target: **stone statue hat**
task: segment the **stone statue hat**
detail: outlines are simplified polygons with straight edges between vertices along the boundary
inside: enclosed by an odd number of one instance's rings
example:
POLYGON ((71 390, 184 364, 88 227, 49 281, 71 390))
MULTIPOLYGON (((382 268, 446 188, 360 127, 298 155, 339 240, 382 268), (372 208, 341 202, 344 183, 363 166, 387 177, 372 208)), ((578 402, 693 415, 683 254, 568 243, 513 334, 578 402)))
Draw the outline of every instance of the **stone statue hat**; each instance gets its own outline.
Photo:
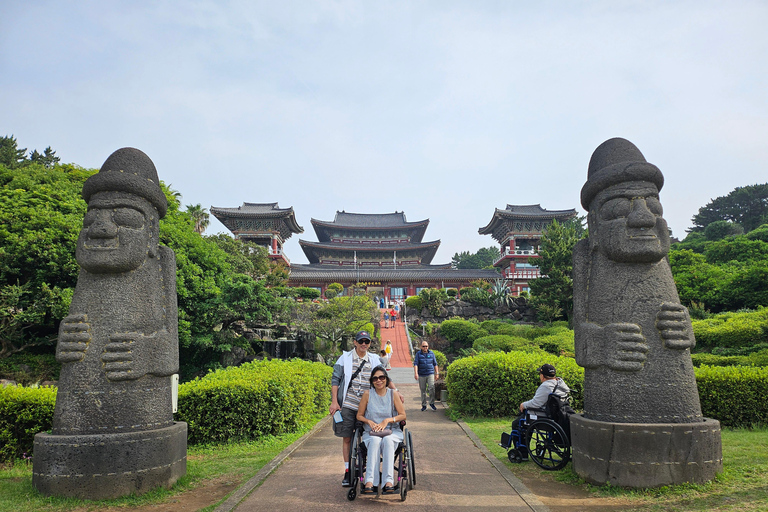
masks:
POLYGON ((581 204, 588 211, 592 201, 599 192, 611 186, 621 183, 633 181, 647 181, 655 184, 660 192, 664 182, 663 174, 655 165, 648 163, 638 148, 628 140, 621 138, 613 138, 604 142, 596 148, 591 157, 588 169, 588 178, 581 191, 581 204))
POLYGON ((160 186, 157 171, 151 159, 143 152, 135 148, 122 148, 111 154, 104 163, 98 173, 87 179, 83 186, 82 197, 87 203, 91 196, 99 192, 116 191, 134 194, 146 199, 158 210, 159 218, 163 218, 167 210, 167 199, 160 186))

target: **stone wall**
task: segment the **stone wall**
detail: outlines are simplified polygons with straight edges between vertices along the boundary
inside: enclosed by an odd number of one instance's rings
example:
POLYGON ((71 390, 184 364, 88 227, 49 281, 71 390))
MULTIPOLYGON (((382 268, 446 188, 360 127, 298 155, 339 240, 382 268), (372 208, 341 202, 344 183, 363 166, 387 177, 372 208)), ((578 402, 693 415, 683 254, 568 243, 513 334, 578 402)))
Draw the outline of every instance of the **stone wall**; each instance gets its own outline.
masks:
POLYGON ((428 308, 423 308, 419 315, 414 315, 412 310, 407 311, 409 323, 415 321, 436 323, 454 317, 460 317, 466 319, 475 318, 479 321, 498 319, 509 319, 522 322, 536 322, 536 311, 528 305, 526 299, 522 297, 518 297, 506 305, 499 306, 492 308, 476 305, 456 299, 447 300, 440 309, 437 315, 433 315, 428 308))

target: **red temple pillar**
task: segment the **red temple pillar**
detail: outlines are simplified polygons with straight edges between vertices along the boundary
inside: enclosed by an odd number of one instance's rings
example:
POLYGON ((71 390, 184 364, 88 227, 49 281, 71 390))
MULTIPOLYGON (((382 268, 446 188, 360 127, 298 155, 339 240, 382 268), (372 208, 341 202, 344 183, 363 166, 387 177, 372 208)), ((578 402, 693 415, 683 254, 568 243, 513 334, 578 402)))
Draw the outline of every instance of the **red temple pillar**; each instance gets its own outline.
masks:
POLYGON ((272 253, 274 254, 278 254, 277 245, 277 236, 275 235, 273 235, 272 240, 272 253))

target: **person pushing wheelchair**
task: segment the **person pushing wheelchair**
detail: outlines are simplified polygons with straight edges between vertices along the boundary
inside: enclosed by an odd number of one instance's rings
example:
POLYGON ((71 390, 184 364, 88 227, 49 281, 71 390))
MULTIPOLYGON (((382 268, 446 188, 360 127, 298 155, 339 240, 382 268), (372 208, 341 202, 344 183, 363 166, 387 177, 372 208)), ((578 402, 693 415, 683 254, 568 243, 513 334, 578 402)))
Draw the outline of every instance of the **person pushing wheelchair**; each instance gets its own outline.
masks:
MULTIPOLYGON (((524 402, 520 403, 519 408, 521 414, 513 421, 512 426, 513 431, 519 430, 519 423, 525 419, 526 410, 533 410, 544 415, 546 414, 546 406, 549 395, 553 393, 562 398, 567 398, 570 392, 570 389, 562 378, 556 376, 556 371, 555 367, 549 364, 544 364, 538 370, 541 383, 537 389, 532 399, 524 402)), ((521 447, 520 449, 521 455, 525 461, 528 457, 527 448, 521 447)))

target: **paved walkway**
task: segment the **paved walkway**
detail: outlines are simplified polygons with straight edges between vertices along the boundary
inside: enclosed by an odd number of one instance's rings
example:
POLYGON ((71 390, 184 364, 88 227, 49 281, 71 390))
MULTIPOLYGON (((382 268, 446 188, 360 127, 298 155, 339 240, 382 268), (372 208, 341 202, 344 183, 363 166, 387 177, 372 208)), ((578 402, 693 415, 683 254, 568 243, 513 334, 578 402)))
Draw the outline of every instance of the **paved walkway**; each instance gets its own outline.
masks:
POLYGON ((411 368, 413 364, 409 347, 405 323, 399 318, 393 323, 391 322, 392 327, 388 328, 384 327, 383 310, 381 310, 381 329, 380 334, 382 348, 386 345, 387 340, 392 341, 393 349, 393 354, 390 362, 391 368, 411 368))
MULTIPOLYGON (((358 496, 354 503, 347 500, 347 489, 340 486, 343 470, 341 454, 341 440, 334 436, 328 421, 310 437, 247 497, 236 508, 236 512, 244 512, 296 510, 302 512, 338 510, 351 510, 397 506, 398 510, 429 511, 541 511, 546 509, 517 481, 513 488, 515 477, 505 476, 492 464, 459 425, 446 417, 440 405, 437 412, 430 411, 420 412, 419 387, 415 382, 395 381, 405 398, 408 429, 412 432, 416 467, 417 485, 408 495, 405 502, 399 502, 399 495, 388 495, 377 498, 372 495, 358 496)), ((406 369, 400 369, 393 377, 407 374, 406 369)))

